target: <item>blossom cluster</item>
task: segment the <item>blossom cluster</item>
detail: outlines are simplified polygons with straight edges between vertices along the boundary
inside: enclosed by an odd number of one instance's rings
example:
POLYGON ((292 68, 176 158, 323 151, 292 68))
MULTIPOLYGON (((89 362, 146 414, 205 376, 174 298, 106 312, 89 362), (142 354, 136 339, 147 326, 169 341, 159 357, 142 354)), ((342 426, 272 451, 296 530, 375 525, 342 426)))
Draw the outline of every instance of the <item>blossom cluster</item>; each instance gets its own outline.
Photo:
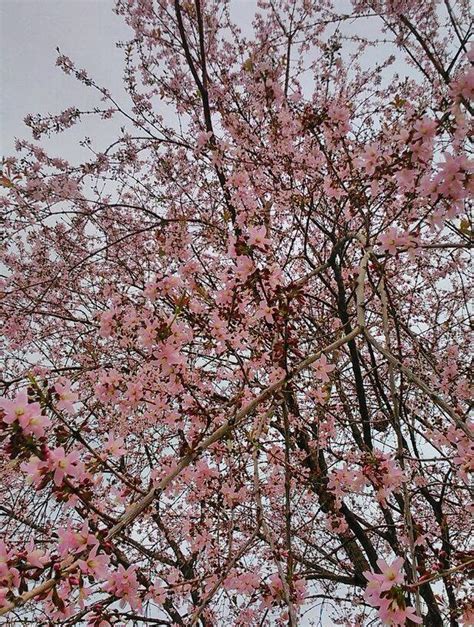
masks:
POLYGON ((421 617, 416 614, 415 609, 411 606, 406 604, 405 595, 403 591, 403 585, 405 581, 404 575, 401 571, 404 563, 404 559, 400 557, 394 560, 389 566, 385 560, 378 560, 377 565, 381 573, 363 572, 368 582, 364 595, 364 599, 371 605, 377 608, 379 617, 384 624, 396 627, 405 625, 407 620, 419 624, 423 623, 421 617))

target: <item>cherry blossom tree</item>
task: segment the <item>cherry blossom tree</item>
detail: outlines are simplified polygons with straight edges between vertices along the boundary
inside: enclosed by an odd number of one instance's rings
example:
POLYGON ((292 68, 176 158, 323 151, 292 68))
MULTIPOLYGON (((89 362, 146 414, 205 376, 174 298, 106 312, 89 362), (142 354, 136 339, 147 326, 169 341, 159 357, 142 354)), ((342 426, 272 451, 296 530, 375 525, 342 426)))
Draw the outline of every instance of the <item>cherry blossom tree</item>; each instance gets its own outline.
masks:
POLYGON ((473 161, 469 159, 474 72, 469 0, 259 0, 251 34, 243 34, 233 16, 244 4, 219 0, 118 0, 116 10, 131 28, 131 40, 123 44, 125 104, 60 51, 56 65, 98 95, 94 114, 122 128, 111 145, 84 139, 84 161, 75 164, 48 152, 47 137, 79 123, 87 114, 74 106, 57 115, 27 117, 34 139, 17 141, 17 155, 4 159, 1 203, 4 227, 2 306, 5 345, 0 417, 1 473, 0 613, 9 625, 374 625, 474 625, 474 610, 466 581, 474 566, 469 485, 474 458, 469 410, 469 243, 473 161))

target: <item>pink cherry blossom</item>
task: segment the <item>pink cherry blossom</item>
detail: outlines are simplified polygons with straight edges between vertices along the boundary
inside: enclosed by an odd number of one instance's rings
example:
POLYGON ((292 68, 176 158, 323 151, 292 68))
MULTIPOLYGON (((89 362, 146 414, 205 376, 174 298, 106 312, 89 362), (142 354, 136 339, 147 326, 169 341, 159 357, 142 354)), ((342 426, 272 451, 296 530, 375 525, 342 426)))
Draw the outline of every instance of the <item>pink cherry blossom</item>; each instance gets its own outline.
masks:
POLYGON ((415 239, 410 233, 404 233, 395 227, 390 227, 378 237, 378 241, 380 244, 380 248, 382 252, 386 252, 392 255, 397 253, 398 249, 407 247, 409 248, 416 245, 415 239))
POLYGON ((58 529, 59 542, 58 546, 59 554, 64 557, 69 551, 76 552, 82 552, 88 547, 93 547, 97 545, 98 541, 95 535, 91 533, 87 523, 86 521, 79 530, 69 525, 63 529, 58 529))
POLYGON ((409 606, 399 605, 398 599, 391 599, 389 598, 385 599, 381 599, 381 605, 379 611, 379 616, 385 625, 402 626, 406 625, 406 621, 409 620, 417 624, 422 624, 422 619, 418 616, 417 616, 413 607, 409 606))
POLYGON ((95 543, 87 558, 78 560, 79 567, 82 573, 86 575, 92 576, 96 579, 106 579, 108 572, 108 567, 110 560, 109 556, 105 554, 96 555, 99 549, 99 545, 95 543))
POLYGON ((33 540, 30 540, 25 548, 27 552, 26 557, 28 563, 41 569, 50 559, 49 553, 43 551, 40 549, 35 547, 33 540))
POLYGON ((125 451, 124 444, 124 439, 120 437, 116 437, 111 433, 109 433, 108 438, 104 445, 106 450, 107 454, 115 457, 119 457, 124 455, 125 451))
POLYGON ((8 562, 11 558, 13 556, 13 552, 10 550, 8 550, 6 545, 4 541, 0 539, 0 568, 3 568, 7 566, 8 562))
POLYGON ((328 383, 330 379, 328 375, 335 370, 335 366, 329 363, 327 359, 326 355, 322 354, 321 357, 312 364, 313 371, 317 379, 323 383, 328 383))
POLYGON ((404 559, 400 557, 394 560, 389 566, 386 561, 381 559, 377 560, 377 565, 381 573, 364 572, 364 576, 368 581, 364 595, 364 599, 371 605, 378 609, 378 615, 384 624, 397 626, 405 625, 406 620, 421 624, 422 620, 415 612, 414 608, 405 604, 397 591, 397 587, 402 586, 405 580, 401 568, 403 567, 404 559))
POLYGON ((403 557, 397 557, 389 566, 385 560, 378 560, 377 565, 381 571, 381 575, 377 576, 381 584, 380 589, 381 592, 388 590, 394 585, 398 585, 404 582, 404 576, 401 571, 404 561, 403 557))
POLYGON ((50 450, 47 461, 47 467, 49 471, 53 472, 53 479, 56 486, 60 486, 67 477, 78 478, 82 472, 82 467, 80 461, 80 455, 78 451, 73 451, 66 453, 64 447, 58 447, 58 448, 50 450))
POLYGON ((2 421, 7 424, 12 424, 17 421, 26 435, 33 435, 37 437, 41 437, 45 434, 45 429, 49 427, 51 423, 50 419, 42 413, 41 407, 38 402, 29 403, 26 390, 23 390, 12 400, 4 398, 0 399, 0 408, 4 410, 5 414, 2 421))
POLYGON ((266 236, 266 227, 262 226, 258 227, 256 226, 249 229, 248 242, 251 246, 255 246, 259 248, 265 248, 270 242, 266 236))
POLYGON ((242 282, 246 281, 249 276, 251 275, 255 268, 253 262, 251 258, 243 255, 237 257, 236 261, 236 265, 237 269, 236 271, 237 275, 242 282))
POLYGON ((0 588, 5 588, 10 589, 18 586, 20 581, 20 574, 17 568, 13 567, 10 562, 14 562, 14 552, 8 549, 3 540, 0 540, 0 588))
POLYGON ((36 456, 31 456, 27 462, 23 462, 20 466, 22 470, 27 476, 27 482, 39 486, 43 479, 45 473, 47 469, 47 464, 43 462, 36 456))
POLYGON ((9 592, 8 588, 4 587, 0 587, 0 608, 5 607, 8 601, 7 598, 9 592))
POLYGON ((64 379, 55 383, 55 390, 59 397, 59 399, 56 405, 59 410, 63 410, 70 414, 74 413, 74 403, 77 401, 78 397, 77 393, 71 391, 71 383, 64 379))
POLYGON ((115 596, 120 599, 123 604, 128 603, 133 610, 140 609, 141 605, 141 601, 138 595, 138 589, 139 585, 136 576, 136 566, 131 566, 126 569, 121 565, 119 565, 117 571, 110 574, 103 588, 107 592, 111 593, 115 596))
POLYGON ((167 597, 167 589, 161 585, 159 581, 155 581, 153 585, 149 589, 147 597, 151 598, 156 603, 159 605, 163 605, 167 597))

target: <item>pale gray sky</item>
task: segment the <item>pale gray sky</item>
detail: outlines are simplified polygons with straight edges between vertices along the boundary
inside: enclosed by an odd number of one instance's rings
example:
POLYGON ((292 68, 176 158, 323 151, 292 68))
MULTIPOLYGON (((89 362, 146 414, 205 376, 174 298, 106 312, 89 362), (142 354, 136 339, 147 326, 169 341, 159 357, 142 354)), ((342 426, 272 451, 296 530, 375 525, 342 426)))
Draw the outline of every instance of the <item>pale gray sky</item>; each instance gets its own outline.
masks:
MULTIPOLYGON (((14 150, 14 137, 31 137, 29 129, 24 126, 23 119, 27 113, 56 113, 72 105, 82 108, 97 104, 97 96, 73 78, 66 75, 55 66, 57 46, 81 67, 87 69, 94 78, 116 94, 121 92, 122 52, 115 47, 115 41, 128 39, 131 32, 122 19, 112 12, 113 0, 0 0, 0 156, 12 154, 14 150)), ((49 146, 70 149, 76 144, 71 135, 76 134, 81 139, 86 129, 72 129, 67 141, 61 135, 51 142, 49 146)), ((98 132, 98 122, 91 119, 87 125, 87 134, 98 132)), ((102 121, 100 133, 104 132, 106 126, 102 121)))
MULTIPOLYGON (((28 113, 57 113, 73 105, 83 109, 99 104, 97 95, 70 76, 66 75, 55 66, 57 47, 74 61, 77 67, 84 68, 97 83, 107 88, 116 97, 123 93, 122 82, 123 54, 115 45, 115 41, 128 40, 132 32, 122 18, 113 13, 114 0, 0 0, 0 157, 14 154, 15 137, 31 139, 31 133, 22 121, 28 113)), ((113 123, 105 123, 98 118, 90 117, 85 125, 80 124, 47 142, 48 151, 69 159, 76 157, 82 152, 77 143, 86 134, 104 142, 115 138, 113 123)), ((232 0, 231 12, 240 26, 249 26, 257 4, 256 0, 232 0)))

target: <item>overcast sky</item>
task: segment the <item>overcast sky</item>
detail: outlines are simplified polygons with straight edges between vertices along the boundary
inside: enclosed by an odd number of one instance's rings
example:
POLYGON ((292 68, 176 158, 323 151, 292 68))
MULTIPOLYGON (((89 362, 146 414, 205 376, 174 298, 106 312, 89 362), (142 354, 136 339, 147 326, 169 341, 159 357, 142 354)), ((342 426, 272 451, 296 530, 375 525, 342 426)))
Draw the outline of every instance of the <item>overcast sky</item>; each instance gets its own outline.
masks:
MULTIPOLYGON (((0 92, 1 122, 0 133, 1 155, 13 154, 15 137, 32 137, 22 120, 27 113, 48 112, 55 113, 72 105, 80 107, 96 104, 97 100, 87 88, 62 72, 55 65, 58 47, 81 67, 88 69, 92 76, 114 93, 121 92, 122 52, 115 47, 115 41, 128 39, 131 32, 122 19, 112 12, 113 0, 0 0, 0 19, 1 23, 0 40, 0 92)), ((87 132, 94 132, 93 123, 87 126, 87 132)), ((68 147, 75 143, 68 134, 68 147)), ((81 138, 84 133, 83 128, 78 134, 81 138)))
MULTIPOLYGON (((0 0, 0 156, 14 154, 14 137, 31 138, 31 134, 22 121, 28 113, 56 113, 72 105, 81 109, 91 107, 98 103, 97 97, 84 86, 55 67, 57 46, 79 66, 85 68, 98 83, 108 88, 114 96, 123 93, 121 79, 123 64, 122 51, 116 48, 115 42, 129 39, 131 32, 122 18, 113 13, 114 0, 0 0)), ((86 125, 77 125, 65 135, 55 136, 48 144, 48 150, 69 158, 77 156, 77 141, 85 135, 97 134, 106 141, 109 135, 113 138, 113 130, 98 119, 89 119, 86 125)), ((231 11, 240 24, 250 22, 256 8, 256 0, 232 0, 231 11)))

